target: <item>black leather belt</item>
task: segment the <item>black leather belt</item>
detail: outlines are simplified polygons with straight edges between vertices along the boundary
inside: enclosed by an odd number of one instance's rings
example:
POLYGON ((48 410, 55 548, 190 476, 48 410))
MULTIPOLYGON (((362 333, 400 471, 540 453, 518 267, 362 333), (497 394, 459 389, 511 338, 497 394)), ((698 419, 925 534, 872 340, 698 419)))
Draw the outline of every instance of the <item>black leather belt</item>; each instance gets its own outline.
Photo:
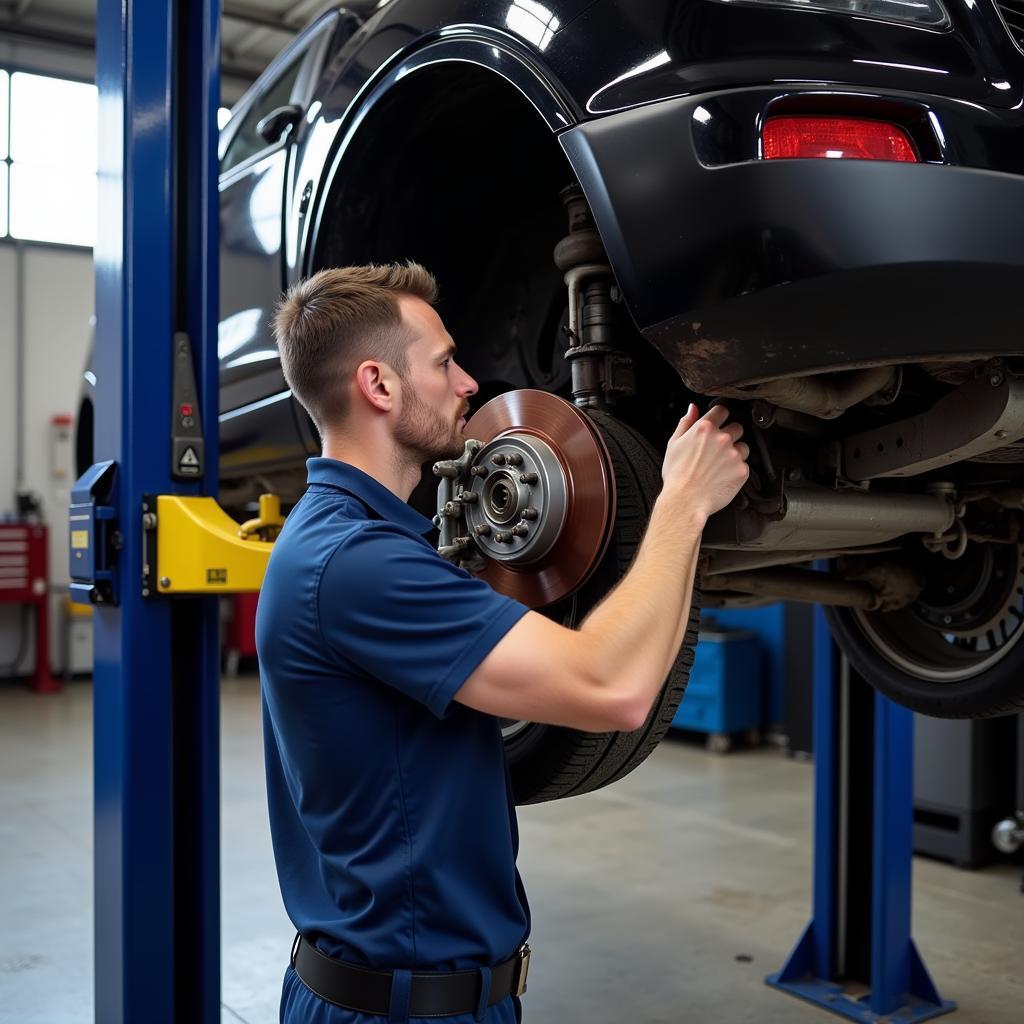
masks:
MULTIPOLYGON (((478 1014, 510 995, 520 996, 525 992, 531 952, 529 945, 525 941, 512 957, 491 969, 489 992, 484 1000, 483 983, 486 974, 478 969, 446 972, 410 972, 407 998, 408 1008, 399 1017, 446 1017, 469 1013, 478 1014)), ((297 935, 292 955, 292 965, 302 982, 320 997, 343 1008, 374 1015, 391 1016, 391 1000, 397 972, 372 970, 329 957, 297 935)))

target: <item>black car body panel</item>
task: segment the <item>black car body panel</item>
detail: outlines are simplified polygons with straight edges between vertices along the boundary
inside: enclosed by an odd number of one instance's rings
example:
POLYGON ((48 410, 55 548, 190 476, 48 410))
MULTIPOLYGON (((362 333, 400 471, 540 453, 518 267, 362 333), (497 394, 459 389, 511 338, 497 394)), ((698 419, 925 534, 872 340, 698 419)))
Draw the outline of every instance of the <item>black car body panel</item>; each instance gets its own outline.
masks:
MULTIPOLYGON (((1024 271, 1024 181, 1015 175, 955 166, 850 160, 747 160, 710 167, 700 160, 695 135, 714 131, 712 109, 765 109, 773 94, 757 89, 746 93, 665 101, 591 122, 560 137, 590 202, 618 280, 638 326, 694 390, 711 394, 720 387, 781 376, 883 362, 919 361, 1022 352, 1020 294, 1015 283, 1024 271)), ((846 96, 832 94, 840 108, 846 96)))
MULTIPOLYGON (((964 167, 1020 172, 1022 155, 1019 143, 1022 56, 992 8, 955 9, 950 31, 931 31, 844 16, 716 3, 622 4, 598 0, 552 36, 547 47, 525 50, 501 22, 486 23, 498 4, 448 4, 458 29, 438 40, 438 4, 390 5, 363 30, 367 36, 330 89, 299 170, 299 183, 318 183, 321 200, 329 191, 372 108, 400 79, 441 61, 472 61, 515 84, 556 132, 587 194, 622 291, 639 327, 696 390, 876 359, 930 358, 955 353, 1021 351, 1005 303, 1007 281, 1024 260, 1019 179, 964 167), (905 121, 917 109, 922 151, 943 169, 856 161, 758 161, 758 122, 765 112, 798 109, 802 100, 842 114, 872 105, 905 121), (989 314, 964 326, 948 311, 950 286, 956 284, 962 308, 989 314), (406 22, 399 33, 388 16, 408 7, 421 15, 415 34, 406 22), (333 155, 326 175, 320 161, 325 150, 333 155), (721 88, 759 82, 762 88, 721 88), (767 294, 785 284, 787 295, 767 294)), ((288 226, 309 261, 316 251, 317 217, 292 206, 288 226)), ((308 261, 289 268, 293 275, 313 269, 308 261)))
POLYGON ((1019 316, 1015 276, 1024 262, 1024 147, 1020 144, 1024 57, 991 1, 949 6, 949 28, 926 29, 841 14, 702 0, 625 3, 607 0, 487 2, 483 0, 396 0, 351 5, 326 15, 282 54, 238 106, 224 136, 222 154, 229 151, 234 133, 298 54, 303 63, 289 96, 307 112, 290 133, 222 176, 222 446, 226 476, 294 463, 316 448, 315 432, 294 400, 265 401, 286 392, 269 331, 273 301, 285 286, 320 266, 323 237, 334 230, 329 199, 375 131, 377 112, 421 82, 443 90, 445 69, 472 67, 513 87, 561 147, 589 202, 627 306, 640 330, 694 390, 704 392, 766 378, 864 364, 1024 351, 1014 326, 1019 316), (923 160, 918 166, 847 160, 764 161, 759 158, 760 128, 767 114, 805 111, 884 117, 908 127, 923 160))
POLYGON ((589 118, 666 98, 766 83, 783 87, 802 84, 835 85, 885 92, 942 95, 1009 110, 1021 101, 1023 59, 990 0, 965 5, 946 3, 952 24, 945 30, 927 29, 835 12, 785 9, 757 3, 724 3, 713 0, 694 0, 630 3, 598 0, 552 48, 560 79, 589 118))

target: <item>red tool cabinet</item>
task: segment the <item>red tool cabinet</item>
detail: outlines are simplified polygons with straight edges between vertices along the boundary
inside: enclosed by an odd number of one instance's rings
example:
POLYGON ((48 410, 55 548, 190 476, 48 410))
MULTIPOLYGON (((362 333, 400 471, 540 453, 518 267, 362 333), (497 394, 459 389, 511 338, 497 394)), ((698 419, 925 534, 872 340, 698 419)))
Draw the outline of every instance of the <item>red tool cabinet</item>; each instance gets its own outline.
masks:
POLYGON ((38 524, 0 523, 0 603, 15 603, 31 605, 35 608, 35 669, 32 686, 38 692, 54 692, 61 689, 60 683, 53 678, 50 671, 49 652, 48 539, 46 527, 38 524))

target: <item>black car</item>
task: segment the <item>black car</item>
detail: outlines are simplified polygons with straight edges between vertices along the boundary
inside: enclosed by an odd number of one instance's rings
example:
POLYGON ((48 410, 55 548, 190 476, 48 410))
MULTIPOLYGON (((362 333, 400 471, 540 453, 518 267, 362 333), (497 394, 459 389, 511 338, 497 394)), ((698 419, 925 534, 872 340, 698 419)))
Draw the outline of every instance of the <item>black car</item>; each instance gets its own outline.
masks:
MULTIPOLYGON (((1024 496, 1024 62, 1021 3, 989 0, 394 0, 351 4, 322 16, 282 53, 236 107, 221 137, 221 501, 239 508, 264 489, 295 501, 304 484, 303 459, 319 450, 316 431, 286 388, 269 328, 273 304, 285 285, 324 266, 415 258, 433 271, 442 286, 439 310, 460 347, 460 362, 482 385, 471 430, 551 429, 552 404, 515 396, 556 394, 584 412, 606 470, 589 497, 592 546, 558 587, 535 586, 539 564, 483 551, 491 578, 568 623, 578 621, 628 566, 659 483, 659 452, 689 400, 723 399, 749 430, 752 474, 747 487, 705 532, 701 576, 704 607, 740 606, 787 598, 825 603, 835 637, 856 668, 883 692, 924 713, 952 717, 999 715, 1024 709, 1024 566, 1020 527, 1024 496)), ((505 737, 519 801, 542 800, 596 789, 635 768, 659 742, 682 694, 696 639, 696 611, 679 662, 647 724, 635 734, 600 736, 510 722, 505 737)), ((557 452, 567 475, 580 471, 565 450, 557 452)))

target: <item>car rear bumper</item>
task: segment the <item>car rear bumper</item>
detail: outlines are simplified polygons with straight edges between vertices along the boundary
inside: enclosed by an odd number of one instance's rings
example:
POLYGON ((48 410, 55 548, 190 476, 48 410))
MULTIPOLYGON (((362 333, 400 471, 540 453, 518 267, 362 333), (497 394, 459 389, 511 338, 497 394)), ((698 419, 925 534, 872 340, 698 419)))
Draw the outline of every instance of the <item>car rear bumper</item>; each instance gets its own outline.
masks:
MULTIPOLYGON (((736 151, 748 150, 748 157, 711 166, 698 126, 707 124, 707 110, 729 109, 729 94, 663 101, 585 123, 559 136, 585 192, 627 305, 640 329, 694 390, 705 393, 752 381, 866 364, 1024 353, 1024 176, 948 163, 909 164, 853 160, 750 160, 750 139, 757 139, 756 119, 724 122, 725 153, 731 135, 743 134, 736 151)), ((945 101, 947 110, 928 114, 948 156, 980 153, 988 137, 993 158, 1010 151, 1006 136, 1024 131, 1006 115, 945 101), (959 148, 955 132, 972 135, 959 148), (970 116, 981 124, 968 132, 970 116)), ((768 91, 738 90, 744 110, 768 91)))

